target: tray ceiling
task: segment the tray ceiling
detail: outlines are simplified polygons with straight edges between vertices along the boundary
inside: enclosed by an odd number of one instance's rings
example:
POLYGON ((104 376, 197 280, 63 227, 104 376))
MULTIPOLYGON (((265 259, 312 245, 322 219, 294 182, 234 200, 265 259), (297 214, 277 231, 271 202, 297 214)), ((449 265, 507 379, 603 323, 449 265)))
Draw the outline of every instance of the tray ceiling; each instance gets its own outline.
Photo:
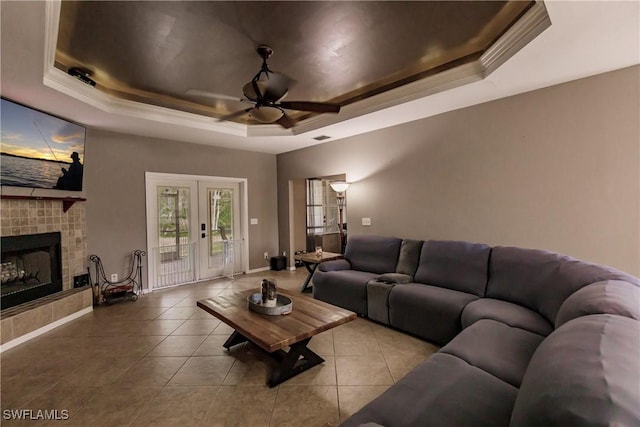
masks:
MULTIPOLYGON (((348 109, 336 116, 296 112, 290 114, 299 123, 291 132, 296 133, 370 112, 482 78, 550 25, 544 4, 532 1, 325 2, 321 1, 275 2, 160 2, 63 1, 60 6, 54 57, 55 67, 66 73, 69 68, 80 67, 88 70, 103 103, 116 99, 217 119, 248 106, 238 101, 191 96, 185 93, 191 88, 228 96, 242 97, 242 88, 260 68, 261 60, 254 50, 259 44, 267 44, 275 50, 268 64, 275 71, 284 73, 294 79, 286 100, 335 102, 348 109)), ((235 120, 244 127, 266 128, 274 126, 259 124, 244 114, 235 120)), ((92 96, 84 91, 82 97, 92 96)))

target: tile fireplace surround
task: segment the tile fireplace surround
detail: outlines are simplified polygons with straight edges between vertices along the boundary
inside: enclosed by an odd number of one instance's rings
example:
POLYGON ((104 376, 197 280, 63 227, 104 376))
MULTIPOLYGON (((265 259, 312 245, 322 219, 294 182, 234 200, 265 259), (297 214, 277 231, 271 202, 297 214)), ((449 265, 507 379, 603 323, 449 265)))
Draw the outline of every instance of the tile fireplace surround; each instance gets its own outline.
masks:
POLYGON ((85 202, 75 203, 67 212, 63 212, 62 201, 52 200, 2 200, 0 206, 1 213, 0 236, 12 236, 60 231, 61 235, 62 259, 63 290, 72 289, 74 276, 86 273, 87 263, 87 256, 85 210, 85 202))
POLYGON ((28 303, 3 311, 1 320, 2 338, 0 342, 3 348, 15 345, 65 321, 62 317, 76 315, 82 311, 91 309, 91 288, 73 290, 73 277, 87 272, 87 246, 86 239, 87 231, 85 219, 85 202, 74 203, 67 211, 63 213, 63 202, 59 200, 11 200, 5 199, 0 202, 1 219, 0 226, 0 236, 11 236, 57 232, 61 232, 62 280, 62 293, 43 298, 35 304, 28 303), (16 321, 21 326, 17 328, 16 321))

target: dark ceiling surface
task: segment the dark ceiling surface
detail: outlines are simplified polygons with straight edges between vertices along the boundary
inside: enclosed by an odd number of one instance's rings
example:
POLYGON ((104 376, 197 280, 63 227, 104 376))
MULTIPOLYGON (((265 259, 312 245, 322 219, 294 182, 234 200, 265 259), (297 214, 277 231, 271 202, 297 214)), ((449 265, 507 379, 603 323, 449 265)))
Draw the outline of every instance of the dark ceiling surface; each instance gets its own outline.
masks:
MULTIPOLYGON (((55 66, 65 71, 72 66, 89 69, 98 89, 122 98, 218 118, 246 107, 244 103, 185 95, 186 90, 195 89, 241 98, 243 87, 260 68, 261 60, 254 49, 265 43, 275 49, 268 66, 294 79, 286 100, 332 102, 345 105, 476 59, 530 8, 533 1, 365 1, 361 2, 295 1, 228 2, 94 1, 63 1, 61 8, 55 66)), ((308 117, 308 113, 292 113, 298 121, 308 117)), ((237 118, 240 123, 254 124, 247 116, 237 118)))

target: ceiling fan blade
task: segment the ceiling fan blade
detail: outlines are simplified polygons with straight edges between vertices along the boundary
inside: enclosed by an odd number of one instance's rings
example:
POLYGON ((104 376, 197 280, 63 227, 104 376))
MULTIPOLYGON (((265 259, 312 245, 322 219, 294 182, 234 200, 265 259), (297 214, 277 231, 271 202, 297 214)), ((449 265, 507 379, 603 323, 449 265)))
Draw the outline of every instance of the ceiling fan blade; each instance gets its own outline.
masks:
POLYGON ((325 113, 338 113, 340 110, 340 105, 331 103, 310 102, 304 101, 284 101, 277 105, 283 108, 296 110, 301 111, 305 111, 325 113))
POLYGON ((237 111, 228 115, 218 118, 218 121, 228 121, 234 119, 250 112, 253 108, 253 107, 237 111))
POLYGON ((237 96, 232 96, 210 92, 202 90, 196 89, 188 89, 185 93, 185 95, 211 98, 223 100, 228 100, 242 102, 246 102, 246 100, 242 98, 238 98, 237 96))
POLYGON ((289 129, 295 126, 295 121, 289 117, 286 113, 284 113, 281 118, 276 121, 275 123, 279 124, 281 126, 286 129, 289 129))

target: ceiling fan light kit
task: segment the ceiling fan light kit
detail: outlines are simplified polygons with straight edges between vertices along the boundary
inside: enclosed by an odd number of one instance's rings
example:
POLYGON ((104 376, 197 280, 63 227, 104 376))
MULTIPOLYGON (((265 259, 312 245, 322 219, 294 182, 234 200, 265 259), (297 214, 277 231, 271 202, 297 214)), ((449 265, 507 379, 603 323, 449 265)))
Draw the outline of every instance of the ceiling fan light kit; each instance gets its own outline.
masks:
POLYGON ((254 119, 262 123, 273 123, 280 119, 284 114, 282 110, 276 107, 268 106, 256 106, 249 111, 249 116, 254 119))
MULTIPOLYGON (((221 121, 235 119, 248 113, 249 117, 258 122, 267 124, 276 123, 287 129, 295 126, 295 121, 285 113, 284 109, 322 113, 338 113, 340 109, 340 104, 305 101, 292 101, 286 102, 282 101, 288 93, 289 85, 292 80, 284 74, 274 72, 268 67, 267 60, 273 53, 273 48, 261 44, 256 50, 263 60, 261 68, 251 81, 245 84, 242 89, 244 97, 243 101, 254 103, 253 107, 232 113, 218 119, 221 121)), ((219 95, 199 90, 190 90, 186 93, 192 95, 223 99, 229 99, 229 95, 219 95)))

